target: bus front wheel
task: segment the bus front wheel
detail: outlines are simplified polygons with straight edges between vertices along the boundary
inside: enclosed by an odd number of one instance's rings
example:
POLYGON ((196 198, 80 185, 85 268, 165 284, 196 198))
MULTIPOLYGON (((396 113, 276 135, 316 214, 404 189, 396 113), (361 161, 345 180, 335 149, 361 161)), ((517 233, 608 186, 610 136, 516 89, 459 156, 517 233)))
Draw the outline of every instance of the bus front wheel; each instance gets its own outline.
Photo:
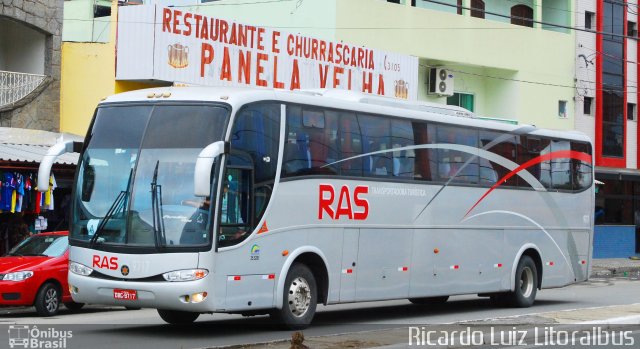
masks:
POLYGON ((283 295, 283 305, 282 309, 275 309, 271 314, 272 318, 285 329, 294 330, 304 329, 309 326, 315 314, 318 293, 315 278, 312 272, 306 265, 299 263, 294 263, 290 269, 286 277, 283 295))
POLYGON ((191 312, 170 310, 166 310, 158 309, 157 311, 161 318, 166 322, 170 324, 188 324, 193 322, 199 317, 200 313, 191 312))
POLYGON ((497 300, 509 306, 514 307, 523 308, 532 306, 535 300, 538 286, 538 273, 535 262, 533 260, 530 256, 525 255, 521 257, 516 270, 515 283, 515 287, 513 291, 505 294, 497 300))

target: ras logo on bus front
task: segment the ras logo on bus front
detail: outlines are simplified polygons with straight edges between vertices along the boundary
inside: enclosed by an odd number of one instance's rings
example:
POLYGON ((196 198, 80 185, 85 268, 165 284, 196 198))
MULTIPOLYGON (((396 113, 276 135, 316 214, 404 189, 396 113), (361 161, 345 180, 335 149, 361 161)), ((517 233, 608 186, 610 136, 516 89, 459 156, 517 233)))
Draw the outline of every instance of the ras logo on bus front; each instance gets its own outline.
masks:
POLYGON ((93 255, 93 261, 92 266, 93 268, 97 268, 113 270, 117 270, 119 265, 118 264, 118 259, 117 257, 113 257, 109 258, 106 256, 93 255))
POLYGON ((330 184, 319 184, 319 200, 318 219, 323 219, 325 214, 333 220, 338 220, 343 217, 353 220, 363 220, 367 219, 369 211, 369 202, 362 197, 369 192, 368 186, 356 186, 351 192, 349 186, 343 185, 339 190, 339 194, 336 196, 336 188, 330 184))

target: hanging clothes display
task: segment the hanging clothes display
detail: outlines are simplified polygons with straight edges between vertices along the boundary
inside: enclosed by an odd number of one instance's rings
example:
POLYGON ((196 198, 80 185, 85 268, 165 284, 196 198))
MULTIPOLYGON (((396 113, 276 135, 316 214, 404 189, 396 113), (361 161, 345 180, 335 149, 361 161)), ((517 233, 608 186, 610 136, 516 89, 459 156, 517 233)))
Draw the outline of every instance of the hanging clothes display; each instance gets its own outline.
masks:
POLYGON ((0 212, 23 213, 39 213, 49 210, 54 210, 55 206, 54 201, 54 191, 57 187, 57 183, 54 175, 52 174, 49 179, 49 190, 43 193, 38 191, 35 185, 37 178, 34 173, 28 173, 8 171, 0 172, 0 212))

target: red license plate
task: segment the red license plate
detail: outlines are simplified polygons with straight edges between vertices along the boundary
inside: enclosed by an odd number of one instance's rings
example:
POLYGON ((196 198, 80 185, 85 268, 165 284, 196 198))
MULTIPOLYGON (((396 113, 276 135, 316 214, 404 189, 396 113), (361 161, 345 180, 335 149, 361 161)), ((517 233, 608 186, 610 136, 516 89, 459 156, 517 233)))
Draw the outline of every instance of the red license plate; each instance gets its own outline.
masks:
POLYGON ((133 290, 115 289, 114 290, 114 299, 123 300, 137 300, 137 291, 133 290))

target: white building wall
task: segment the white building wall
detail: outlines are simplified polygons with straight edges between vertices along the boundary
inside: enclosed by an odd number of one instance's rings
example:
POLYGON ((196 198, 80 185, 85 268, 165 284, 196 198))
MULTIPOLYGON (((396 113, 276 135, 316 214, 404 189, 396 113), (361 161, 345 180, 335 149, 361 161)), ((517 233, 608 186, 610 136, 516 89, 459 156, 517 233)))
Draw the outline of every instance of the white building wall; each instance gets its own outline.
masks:
MULTIPOLYGON (((592 141, 595 141, 595 112, 597 107, 595 99, 596 85, 596 69, 595 64, 597 55, 596 48, 596 34, 580 31, 576 31, 576 68, 575 115, 575 129, 584 133, 591 137, 592 141), (591 115, 584 115, 584 97, 592 97, 593 99, 591 115)), ((585 28, 585 11, 596 13, 596 0, 576 0, 575 17, 575 25, 579 28, 585 28)), ((595 16, 592 26, 595 31, 595 16)))
MULTIPOLYGON (((637 63, 638 59, 637 48, 638 43, 636 39, 626 39, 627 54, 626 61, 627 74, 626 75, 627 97, 627 103, 631 103, 636 104, 636 114, 637 116, 638 76, 637 63)), ((638 169, 637 162, 638 143, 637 140, 637 130, 638 124, 637 120, 628 120, 626 131, 626 162, 627 168, 638 169)), ((639 0, 627 0, 628 4, 627 21, 636 23, 636 29, 638 24, 637 4, 639 0)))

